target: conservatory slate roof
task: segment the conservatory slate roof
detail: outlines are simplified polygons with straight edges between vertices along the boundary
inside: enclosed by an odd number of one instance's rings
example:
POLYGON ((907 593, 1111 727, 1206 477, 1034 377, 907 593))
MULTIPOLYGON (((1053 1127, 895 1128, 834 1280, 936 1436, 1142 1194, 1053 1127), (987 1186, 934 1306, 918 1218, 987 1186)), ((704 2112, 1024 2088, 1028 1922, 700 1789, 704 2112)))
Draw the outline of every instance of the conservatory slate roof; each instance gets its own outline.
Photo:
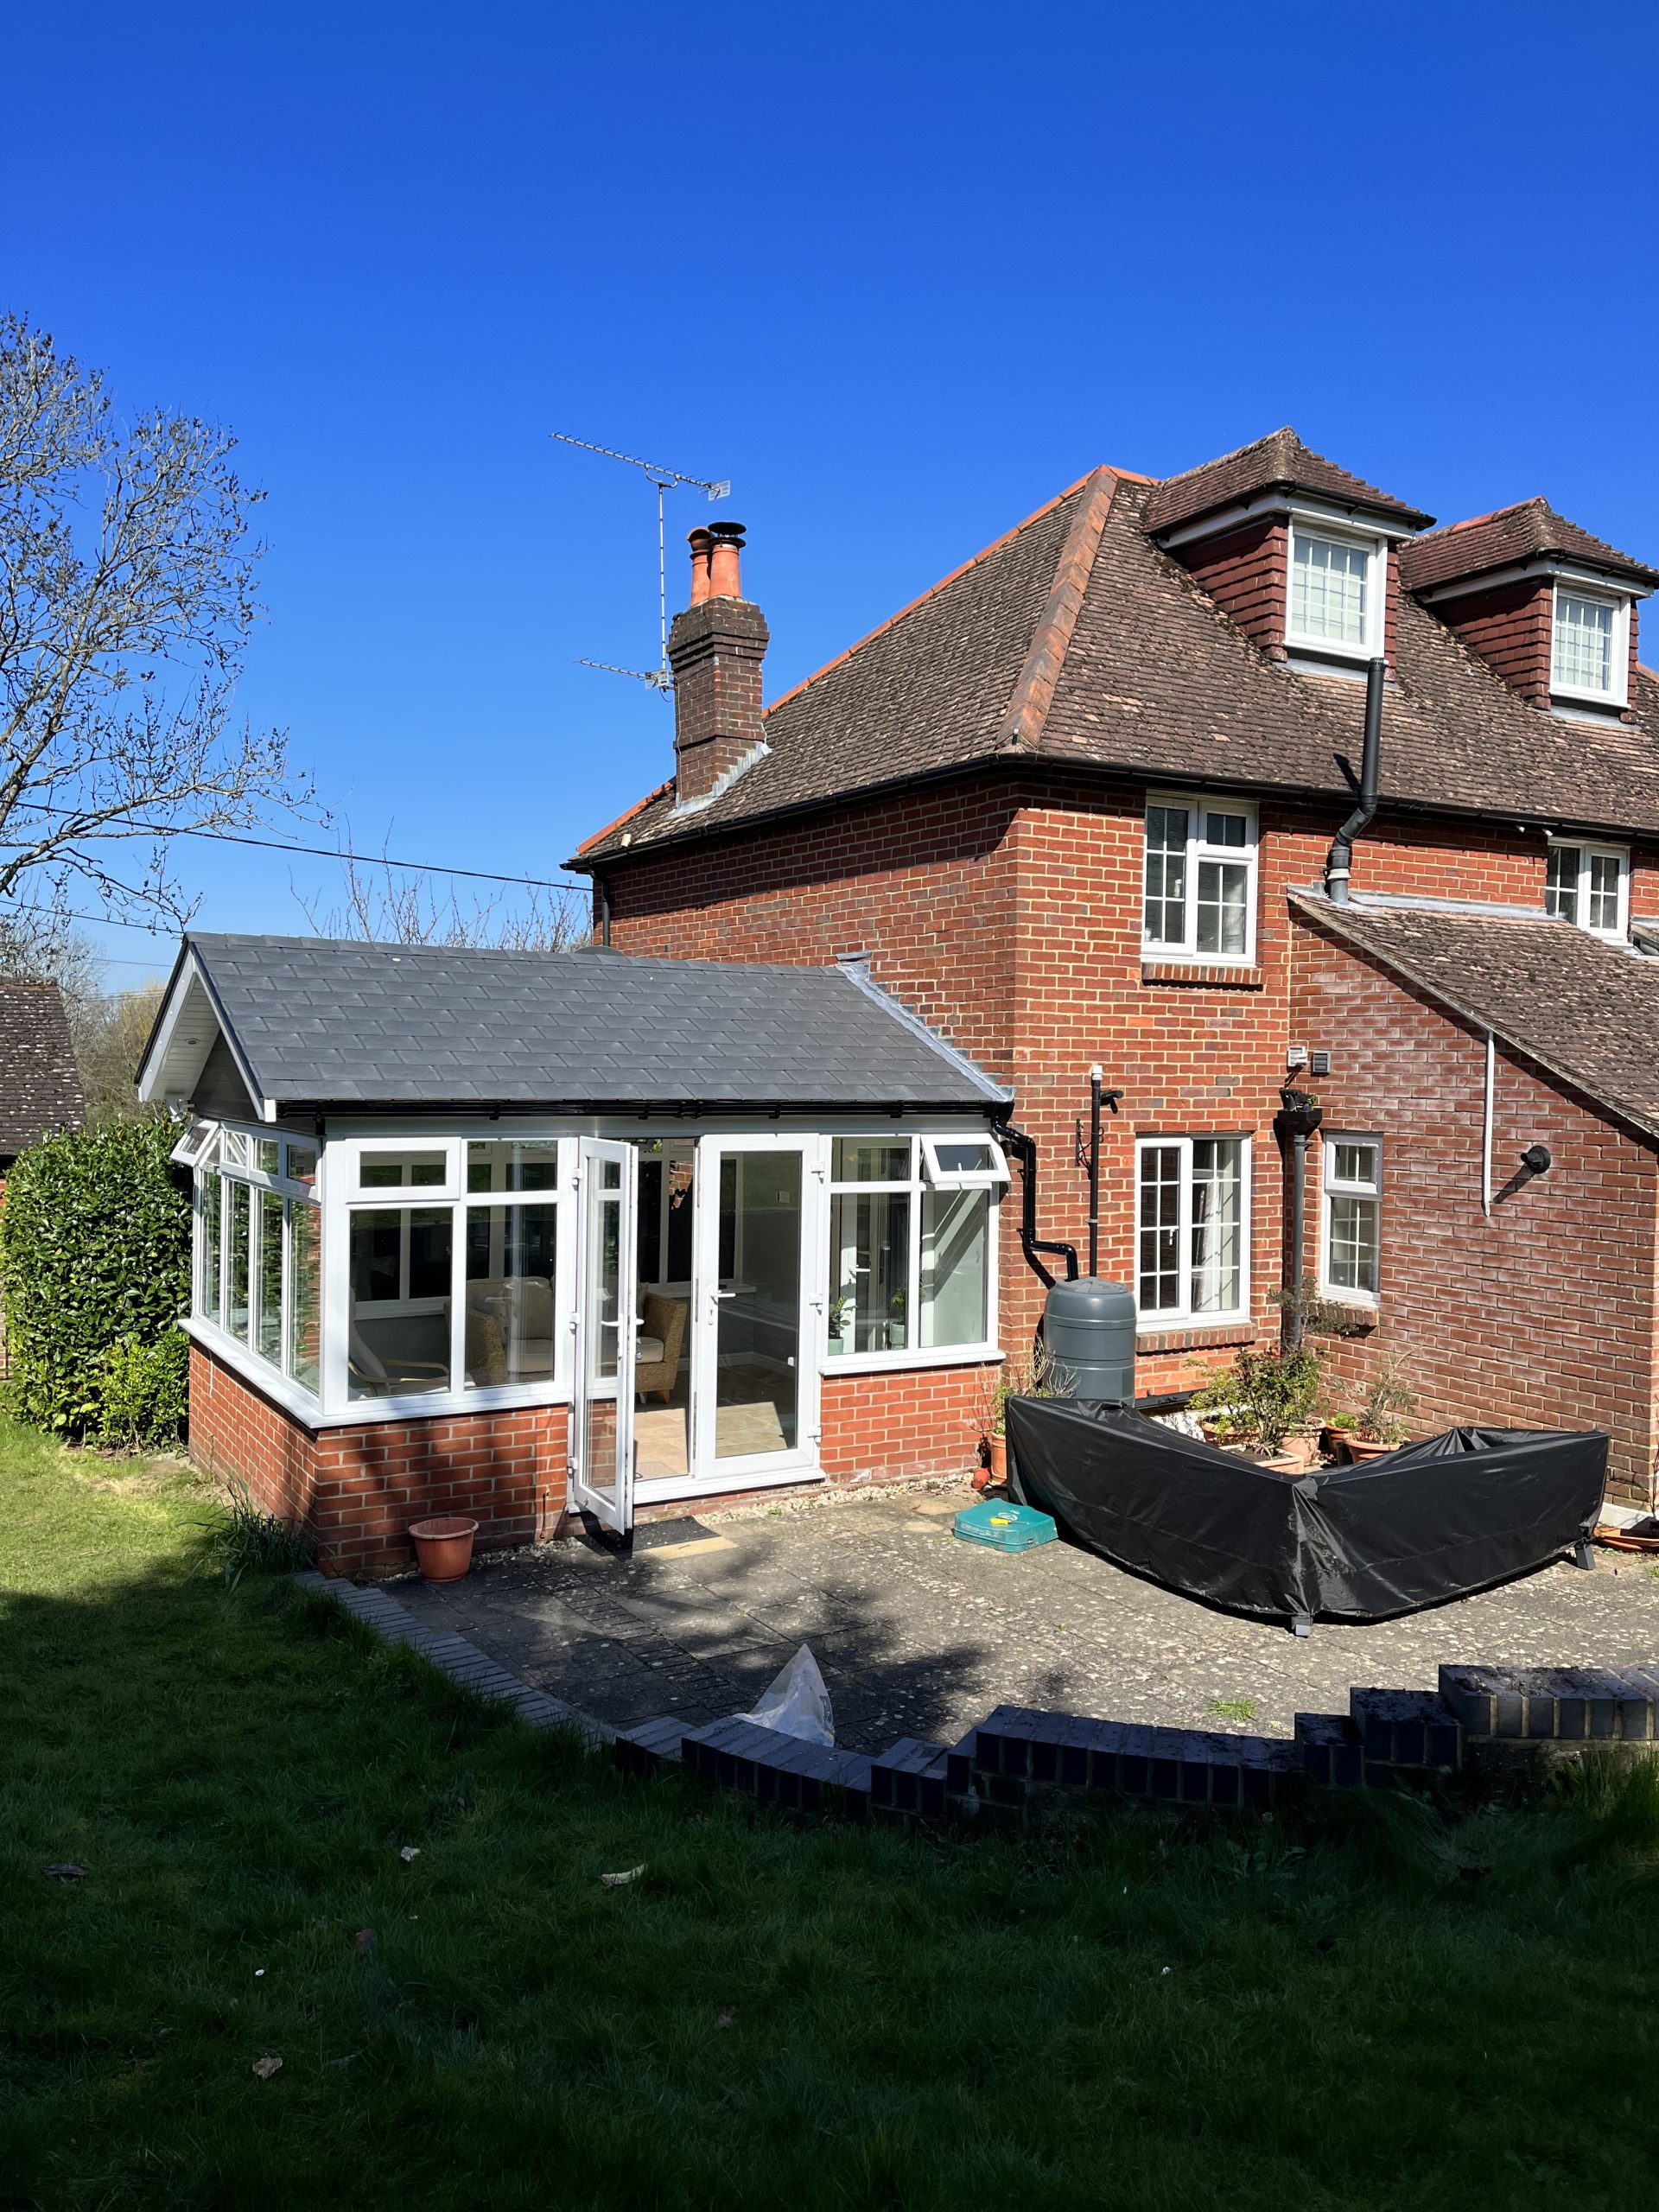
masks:
POLYGON ((257 1096, 282 1105, 635 1107, 647 1105, 987 1108, 1012 1096, 870 980, 860 962, 791 968, 651 958, 589 950, 561 953, 389 944, 316 938, 190 933, 168 998, 194 964, 205 977, 216 1014, 254 1080, 257 1096))
MULTIPOLYGON (((1024 773, 1053 766, 1349 799, 1355 789, 1363 728, 1363 685, 1273 658, 1245 634, 1191 572, 1154 542, 1155 504, 1168 486, 1106 467, 1095 471, 764 711, 766 752, 695 813, 677 813, 673 784, 664 785, 583 845, 572 865, 587 869, 924 779, 988 767, 1024 773)), ((1427 606, 1402 589, 1382 719, 1383 791, 1389 804, 1617 832, 1659 831, 1659 682, 1645 669, 1635 672, 1629 718, 1567 719, 1532 707, 1427 606)), ((1280 434, 1245 454, 1279 451, 1280 434)), ((1351 499, 1371 489, 1349 479, 1351 499)))
POLYGON ((1659 959, 1599 939, 1569 922, 1534 913, 1465 912, 1387 906, 1363 899, 1339 908, 1318 893, 1292 892, 1291 905, 1300 919, 1344 944, 1479 1030, 1490 1029, 1500 1041, 1647 1135, 1659 1138, 1659 959))
POLYGON ((59 1128, 79 1128, 84 1117, 84 1099, 61 995, 56 982, 0 979, 0 1160, 9 1160, 59 1128))

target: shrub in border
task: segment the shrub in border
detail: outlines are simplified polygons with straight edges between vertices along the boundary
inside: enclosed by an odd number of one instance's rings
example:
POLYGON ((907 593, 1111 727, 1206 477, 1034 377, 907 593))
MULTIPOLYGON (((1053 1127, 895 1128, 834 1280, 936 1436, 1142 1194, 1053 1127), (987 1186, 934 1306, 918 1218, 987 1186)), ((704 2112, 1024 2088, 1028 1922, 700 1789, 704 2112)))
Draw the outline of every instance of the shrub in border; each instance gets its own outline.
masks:
POLYGON ((168 1440, 182 1427, 184 1339, 176 1325, 189 1300, 191 1208, 168 1156, 178 1132, 167 1122, 118 1123, 92 1132, 60 1134, 20 1156, 9 1173, 0 1208, 0 1294, 4 1303, 10 1372, 4 1389, 5 1409, 22 1421, 60 1435, 129 1444, 168 1440))

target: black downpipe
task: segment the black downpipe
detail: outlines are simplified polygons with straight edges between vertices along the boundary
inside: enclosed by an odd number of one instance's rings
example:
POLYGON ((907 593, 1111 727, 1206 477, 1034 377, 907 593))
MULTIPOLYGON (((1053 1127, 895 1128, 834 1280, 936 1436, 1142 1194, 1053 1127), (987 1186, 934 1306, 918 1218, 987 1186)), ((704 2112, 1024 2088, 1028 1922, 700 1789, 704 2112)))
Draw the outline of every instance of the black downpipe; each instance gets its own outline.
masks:
POLYGON ((1281 1349, 1289 1354, 1300 1349, 1304 1334, 1303 1294, 1306 1217, 1306 1159, 1308 1139, 1322 1122, 1322 1109, 1306 1094, 1287 1085, 1281 1090, 1281 1107, 1274 1122, 1284 1162, 1286 1229, 1283 1287, 1286 1300, 1281 1314, 1281 1349))
POLYGON ((603 877, 595 874, 593 885, 593 929, 601 948, 609 949, 611 943, 611 904, 608 885, 603 877))
POLYGON ((1377 808, 1382 708, 1387 664, 1384 658, 1374 658, 1368 663, 1359 804, 1339 828, 1330 849, 1325 868, 1326 891, 1332 904, 1349 904, 1353 842, 1371 823, 1377 808))
POLYGON ((1090 1128, 1089 1157, 1088 1273, 1090 1281, 1098 1277, 1100 1155, 1102 1134, 1103 1071, 1097 1065, 1090 1068, 1090 1128))
POLYGON ((1046 1287, 1053 1287, 1055 1278, 1037 1255, 1046 1253, 1065 1260, 1067 1280, 1075 1281, 1079 1277, 1078 1255, 1074 1245, 1037 1238, 1037 1150, 1035 1141, 1027 1134, 1006 1122, 997 1131, 1003 1144, 1020 1160, 1022 1174, 1022 1201, 1020 1236, 1023 1255, 1046 1287))

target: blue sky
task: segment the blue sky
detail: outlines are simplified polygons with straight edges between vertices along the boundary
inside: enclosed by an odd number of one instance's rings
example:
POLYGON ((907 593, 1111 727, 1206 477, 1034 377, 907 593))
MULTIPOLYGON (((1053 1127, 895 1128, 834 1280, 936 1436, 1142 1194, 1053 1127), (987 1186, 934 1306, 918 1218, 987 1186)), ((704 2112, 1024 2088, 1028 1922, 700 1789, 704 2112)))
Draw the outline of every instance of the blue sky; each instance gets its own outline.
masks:
MULTIPOLYGON (((1654 270, 1659 10, 1593 4, 1332 10, 1328 5, 765 6, 576 8, 404 0, 87 3, 71 10, 8 8, 0 294, 108 374, 123 403, 171 404, 233 426, 271 549, 242 709, 289 731, 295 754, 359 846, 539 877, 670 768, 671 713, 645 688, 575 666, 578 657, 649 666, 656 653, 654 509, 631 472, 550 442, 559 428, 734 486, 721 512, 749 525, 745 583, 772 623, 767 692, 779 693, 1099 461, 1168 474, 1292 421, 1313 445, 1446 521, 1542 491, 1575 519, 1649 560, 1659 556, 1654 270)), ((305 928, 295 891, 330 904, 331 866, 195 844, 182 857, 208 928, 305 928)), ((712 510, 684 493, 671 502, 671 606, 683 580, 683 533, 712 510)), ((149 941, 99 930, 114 983, 139 979, 149 941)))

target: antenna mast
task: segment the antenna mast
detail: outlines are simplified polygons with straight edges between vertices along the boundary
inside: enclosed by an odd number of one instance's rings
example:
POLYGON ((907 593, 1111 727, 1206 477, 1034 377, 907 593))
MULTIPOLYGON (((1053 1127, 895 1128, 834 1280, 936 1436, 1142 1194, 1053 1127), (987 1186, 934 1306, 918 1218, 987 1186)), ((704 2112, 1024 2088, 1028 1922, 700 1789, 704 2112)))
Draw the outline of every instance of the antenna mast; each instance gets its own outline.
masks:
POLYGON ((664 493, 672 487, 685 486, 703 491, 711 503, 729 496, 731 482, 701 480, 563 433, 549 434, 555 441, 623 462, 645 473, 656 491, 659 576, 659 668, 651 671, 639 671, 581 658, 576 664, 632 677, 666 696, 673 690, 667 649, 664 493))

